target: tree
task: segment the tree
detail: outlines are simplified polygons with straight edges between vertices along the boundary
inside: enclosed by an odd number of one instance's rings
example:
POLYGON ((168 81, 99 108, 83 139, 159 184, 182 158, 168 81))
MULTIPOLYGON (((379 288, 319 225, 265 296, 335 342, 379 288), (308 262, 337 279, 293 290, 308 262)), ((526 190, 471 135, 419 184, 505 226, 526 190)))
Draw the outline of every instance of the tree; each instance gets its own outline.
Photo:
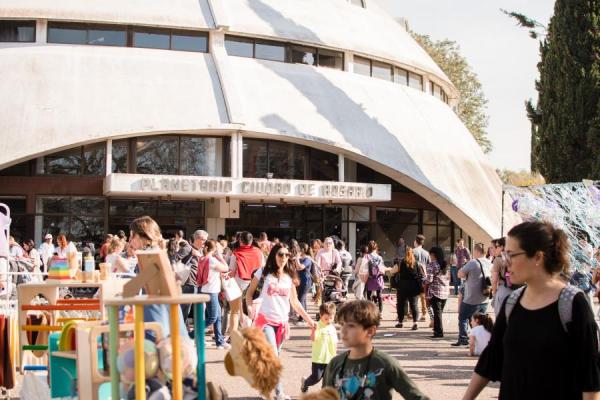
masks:
POLYGON ((457 108, 457 114, 460 120, 464 123, 484 152, 488 153, 493 149, 487 133, 488 119, 486 111, 487 100, 485 98, 480 81, 469 65, 467 61, 460 53, 460 47, 456 42, 448 40, 434 41, 428 36, 411 32, 415 39, 427 52, 458 89, 460 96, 457 108))
POLYGON ((542 185, 546 183, 543 176, 536 172, 531 172, 523 170, 517 171, 513 171, 506 169, 501 170, 496 170, 503 183, 506 184, 516 186, 525 186, 542 185))
MULTIPOLYGON (((544 39, 540 41, 541 60, 538 66, 540 77, 536 84, 538 99, 536 106, 530 100, 526 105, 528 116, 532 124, 532 170, 538 171, 551 182, 571 182, 600 176, 600 158, 598 154, 600 150, 600 0, 583 1, 579 0, 556 0, 554 14, 551 19, 544 39)), ((530 28, 517 17, 520 25, 530 28)), ((507 13, 515 18, 518 13, 507 13)))

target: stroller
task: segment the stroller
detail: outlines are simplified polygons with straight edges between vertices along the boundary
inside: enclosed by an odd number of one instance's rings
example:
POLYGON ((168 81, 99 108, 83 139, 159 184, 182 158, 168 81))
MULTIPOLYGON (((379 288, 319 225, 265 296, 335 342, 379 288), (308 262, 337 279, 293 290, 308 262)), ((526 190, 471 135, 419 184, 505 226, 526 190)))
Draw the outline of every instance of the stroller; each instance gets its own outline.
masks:
MULTIPOLYGON (((340 277, 338 274, 332 271, 331 273, 324 278, 322 284, 323 288, 322 297, 322 302, 332 302, 338 307, 342 304, 347 301, 347 289, 344 285, 344 281, 340 277)), ((318 321, 320 316, 318 312, 315 316, 318 321)))

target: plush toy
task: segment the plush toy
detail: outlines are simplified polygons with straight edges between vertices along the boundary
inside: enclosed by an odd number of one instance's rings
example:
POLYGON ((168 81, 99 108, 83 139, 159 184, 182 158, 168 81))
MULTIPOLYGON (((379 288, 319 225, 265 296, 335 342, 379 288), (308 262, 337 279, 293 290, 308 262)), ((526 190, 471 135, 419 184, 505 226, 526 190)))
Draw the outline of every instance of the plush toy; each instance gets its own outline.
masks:
MULTIPOLYGON (((193 375, 195 373, 198 361, 196 349, 193 340, 185 337, 180 337, 181 368, 183 378, 193 375)), ((170 336, 163 339, 157 344, 160 360, 160 367, 162 371, 169 380, 172 376, 172 349, 170 336)))
POLYGON ((281 362, 274 352, 272 347, 267 341, 263 332, 255 328, 245 328, 240 331, 234 331, 231 335, 231 349, 227 354, 225 358, 225 366, 229 374, 233 376, 241 376, 254 388, 258 390, 266 399, 271 399, 271 393, 275 388, 279 381, 282 369, 281 362))
POLYGON ((339 396, 336 390, 332 388, 324 388, 318 392, 307 394, 302 396, 300 400, 339 400, 339 396))

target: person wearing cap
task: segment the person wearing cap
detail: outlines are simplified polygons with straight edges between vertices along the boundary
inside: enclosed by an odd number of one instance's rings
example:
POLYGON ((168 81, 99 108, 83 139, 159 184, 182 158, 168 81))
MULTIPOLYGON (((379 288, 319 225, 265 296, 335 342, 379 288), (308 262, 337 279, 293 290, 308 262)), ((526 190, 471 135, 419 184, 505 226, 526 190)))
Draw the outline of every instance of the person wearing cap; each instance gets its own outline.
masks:
POLYGON ((47 270, 48 261, 53 255, 55 251, 55 248, 53 244, 53 236, 49 233, 44 236, 44 242, 40 245, 39 250, 40 255, 42 259, 43 265, 44 270, 47 270))

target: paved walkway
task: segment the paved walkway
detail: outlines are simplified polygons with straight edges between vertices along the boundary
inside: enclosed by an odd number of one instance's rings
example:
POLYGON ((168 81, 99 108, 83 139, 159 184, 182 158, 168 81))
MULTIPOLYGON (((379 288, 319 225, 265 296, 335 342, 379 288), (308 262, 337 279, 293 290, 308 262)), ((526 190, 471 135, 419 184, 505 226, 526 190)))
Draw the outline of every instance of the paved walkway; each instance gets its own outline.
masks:
MULTIPOLYGON (((420 322, 418 331, 411 331, 410 327, 399 329, 395 328, 395 312, 391 304, 384 304, 384 319, 375 339, 375 347, 394 356, 423 392, 433 399, 460 399, 467 385, 476 362, 476 358, 468 356, 466 348, 456 348, 449 346, 457 338, 457 302, 455 297, 451 297, 448 302, 444 316, 444 324, 447 338, 433 340, 429 338, 432 333, 428 322, 420 322)), ((300 397, 300 378, 310 373, 311 359, 311 345, 309 337, 309 328, 293 327, 290 340, 284 343, 284 350, 282 354, 283 369, 283 381, 286 393, 296 399, 300 397)), ((258 399, 256 393, 242 378, 228 376, 222 362, 225 352, 211 348, 207 349, 207 379, 226 388, 231 399, 258 399)), ((479 399, 496 399, 498 395, 498 384, 491 384, 480 394, 479 399)), ((344 351, 343 344, 339 343, 338 352, 344 351)), ((311 305, 310 310, 312 316, 317 309, 311 305)), ((395 394, 394 399, 401 399, 401 395, 395 394)))

